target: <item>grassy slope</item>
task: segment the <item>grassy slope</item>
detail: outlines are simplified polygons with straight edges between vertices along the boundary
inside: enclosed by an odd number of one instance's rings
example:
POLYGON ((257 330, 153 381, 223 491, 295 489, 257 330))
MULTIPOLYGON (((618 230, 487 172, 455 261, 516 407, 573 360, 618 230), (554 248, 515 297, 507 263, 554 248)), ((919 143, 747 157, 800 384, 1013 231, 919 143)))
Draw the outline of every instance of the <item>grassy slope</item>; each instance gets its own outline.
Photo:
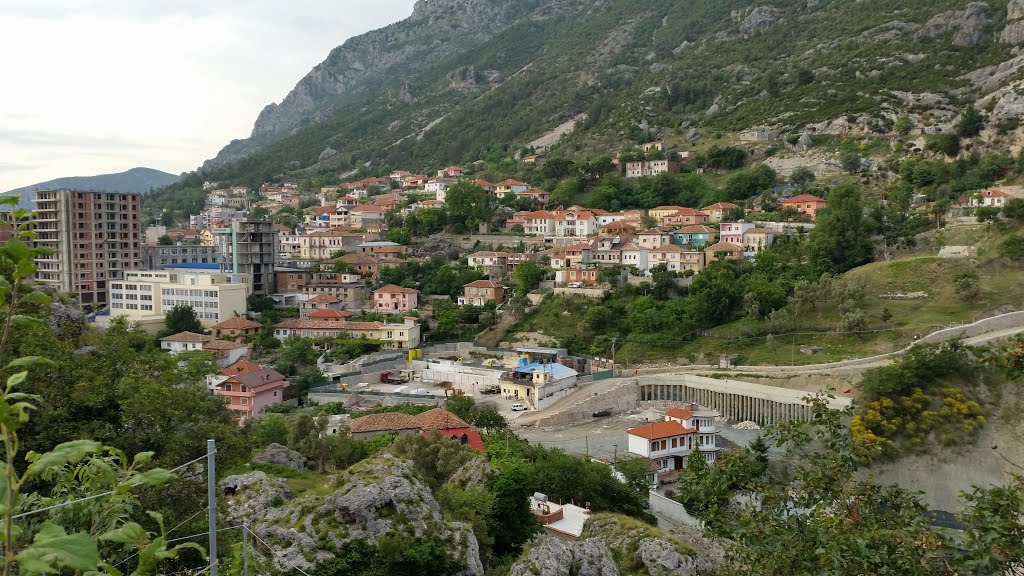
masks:
MULTIPOLYGON (((922 335, 952 324, 972 322, 982 313, 1007 305, 1019 306, 1024 300, 1024 268, 1012 265, 997 256, 995 247, 1006 234, 985 226, 949 229, 944 233, 951 244, 980 244, 978 257, 970 259, 942 259, 931 256, 916 256, 885 262, 875 262, 848 272, 844 277, 865 283, 867 295, 864 306, 871 329, 884 329, 888 331, 862 336, 821 333, 834 330, 840 316, 837 304, 819 306, 806 315, 799 331, 813 334, 778 336, 775 351, 769 348, 763 323, 745 319, 714 328, 703 337, 680 348, 660 349, 626 343, 617 348, 617 359, 623 363, 681 360, 700 363, 716 363, 719 353, 739 353, 743 364, 813 364, 873 355, 897 350, 911 343, 916 335, 922 335), (957 275, 972 271, 979 275, 982 293, 976 301, 964 304, 956 295, 952 281, 957 275), (919 292, 927 292, 929 298, 922 300, 882 300, 879 294, 919 292), (801 346, 818 346, 822 351, 810 356, 799 351, 801 346), (888 326, 883 323, 881 317, 887 307, 893 316, 888 326)), ((523 321, 512 329, 516 333, 538 332, 557 340, 576 332, 588 305, 595 301, 579 298, 549 298, 523 321)))

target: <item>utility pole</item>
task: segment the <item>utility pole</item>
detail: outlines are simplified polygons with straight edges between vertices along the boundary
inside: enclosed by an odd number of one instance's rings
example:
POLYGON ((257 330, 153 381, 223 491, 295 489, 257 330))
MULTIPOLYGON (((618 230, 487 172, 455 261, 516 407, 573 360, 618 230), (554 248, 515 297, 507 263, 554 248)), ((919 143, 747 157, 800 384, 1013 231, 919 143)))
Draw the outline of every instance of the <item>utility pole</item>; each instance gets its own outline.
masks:
POLYGON ((586 455, 589 459, 589 436, 585 436, 586 448, 586 455))
POLYGON ((617 464, 617 444, 613 444, 614 449, 613 458, 613 464, 617 464))
POLYGON ((242 530, 243 530, 242 553, 242 576, 248 576, 248 554, 247 556, 248 539, 249 533, 248 535, 249 528, 247 523, 243 523, 242 530))
POLYGON ((612 345, 611 349, 612 355, 612 360, 613 378, 616 371, 617 366, 615 362, 615 349, 617 340, 617 336, 612 338, 612 345))
POLYGON ((217 576, 218 572, 217 547, 216 508, 215 451, 215 440, 209 438, 207 445, 208 505, 209 554, 210 562, 210 576, 217 576))

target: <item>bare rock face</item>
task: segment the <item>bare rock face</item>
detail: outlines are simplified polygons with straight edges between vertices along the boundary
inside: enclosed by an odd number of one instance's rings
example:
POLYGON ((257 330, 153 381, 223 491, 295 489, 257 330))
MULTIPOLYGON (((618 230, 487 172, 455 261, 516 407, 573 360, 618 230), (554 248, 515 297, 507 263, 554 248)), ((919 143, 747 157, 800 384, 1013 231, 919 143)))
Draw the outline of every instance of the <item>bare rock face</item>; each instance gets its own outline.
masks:
POLYGON ((588 521, 581 537, 598 539, 604 543, 621 565, 642 566, 650 576, 692 576, 717 573, 724 564, 724 552, 721 546, 705 538, 698 529, 689 529, 679 535, 658 530, 631 518, 612 514, 593 515, 588 521))
POLYGON ((1016 20, 1024 19, 1024 0, 1010 0, 1007 7, 1007 20, 1011 21, 1016 20))
POLYGON ((475 66, 464 66, 450 72, 446 76, 450 89, 459 90, 474 90, 481 87, 498 85, 504 81, 504 77, 498 70, 486 70, 478 71, 475 66))
POLYGON ((753 9, 743 20, 740 25, 740 32, 746 35, 764 32, 775 26, 777 21, 776 15, 777 11, 774 7, 768 6, 758 6, 753 9))
POLYGON ((275 443, 271 443, 259 454, 252 459, 257 462, 281 466, 295 470, 305 470, 306 457, 301 454, 282 445, 275 443))
POLYGON ((595 538, 570 542, 544 536, 538 544, 529 550, 526 558, 514 564, 509 572, 510 576, 619 576, 620 573, 607 546, 599 539, 595 538))
POLYGON ((448 261, 453 261, 458 259, 461 252, 461 247, 445 235, 441 233, 431 235, 420 247, 414 250, 416 256, 427 257, 438 257, 448 261))
POLYGON ((227 507, 226 520, 235 523, 252 523, 262 518, 267 510, 273 506, 282 504, 293 497, 293 493, 285 480, 277 478, 271 478, 265 473, 261 471, 256 471, 248 474, 231 476, 223 479, 219 483, 220 490, 227 498, 227 507))
POLYGON ((972 2, 964 10, 943 12, 933 17, 916 33, 915 37, 919 39, 933 39, 952 31, 953 33, 952 43, 957 46, 966 47, 980 45, 987 40, 985 28, 992 23, 991 10, 987 4, 980 2, 972 2))
POLYGON ((453 473, 446 483, 464 488, 469 487, 483 487, 493 471, 490 465, 484 458, 473 458, 453 473))
POLYGON ((374 544, 387 534, 405 534, 410 537, 431 536, 445 541, 451 554, 461 559, 466 565, 464 576, 481 576, 483 572, 478 541, 470 528, 458 522, 447 522, 442 518, 440 508, 429 488, 416 477, 411 463, 387 454, 359 463, 332 480, 330 486, 336 491, 326 496, 308 495, 292 500, 282 507, 265 510, 263 517, 253 525, 253 531, 266 541, 274 543, 277 555, 270 559, 276 568, 285 571, 289 569, 288 562, 304 570, 312 568, 317 562, 333 558, 336 550, 348 541, 362 538, 374 544))

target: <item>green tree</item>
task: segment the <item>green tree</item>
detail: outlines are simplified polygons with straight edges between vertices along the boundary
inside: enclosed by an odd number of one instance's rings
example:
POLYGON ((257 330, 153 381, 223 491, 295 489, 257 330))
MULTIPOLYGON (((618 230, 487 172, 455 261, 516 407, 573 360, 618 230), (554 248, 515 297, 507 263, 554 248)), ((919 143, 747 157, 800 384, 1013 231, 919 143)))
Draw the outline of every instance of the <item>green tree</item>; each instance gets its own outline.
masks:
POLYGON ((794 168, 789 177, 789 181, 793 184, 799 186, 805 186, 812 183, 816 180, 816 176, 813 170, 805 166, 799 166, 794 168))
POLYGON ((160 236, 157 241, 158 245, 172 245, 173 243, 172 239, 167 234, 160 236))
POLYGON ((810 254, 816 274, 829 273, 841 273, 853 268, 873 261, 874 251, 864 213, 859 191, 851 186, 843 186, 836 189, 828 196, 828 207, 817 215, 817 225, 811 233, 809 244, 810 254))
POLYGON ((999 246, 999 254, 1016 262, 1024 261, 1024 236, 1015 233, 1006 237, 999 246))
POLYGON ((1003 214, 1008 218, 1020 221, 1024 221, 1024 199, 1020 198, 1012 198, 1007 202, 1003 208, 1003 214))
POLYGON ((623 475, 627 487, 641 497, 648 498, 648 493, 651 489, 653 472, 650 461, 642 458, 620 458, 615 465, 616 470, 623 475))
POLYGON ((959 154, 961 145, 960 138, 957 134, 950 133, 930 134, 926 139, 926 143, 925 147, 927 151, 933 152, 942 153, 950 157, 954 157, 959 154))
POLYGON ((490 222, 497 206, 494 197, 489 195, 484 189, 469 182, 462 181, 448 188, 446 192, 445 209, 448 216, 448 223, 455 231, 462 232, 475 230, 480 223, 490 222))
POLYGON ((984 115, 972 104, 966 107, 956 128, 957 134, 961 137, 968 138, 973 137, 978 135, 984 127, 985 121, 984 115))
POLYGON ((540 528, 529 507, 530 486, 529 465, 521 461, 506 461, 497 466, 497 471, 488 481, 488 491, 494 495, 494 512, 490 519, 489 532, 495 537, 495 555, 504 555, 517 554, 521 548, 540 528))
POLYGON ((289 437, 288 421, 286 417, 280 414, 266 414, 255 420, 254 431, 254 441, 257 446, 262 447, 274 443, 284 445, 288 445, 289 437))
POLYGON ((194 309, 190 306, 186 305, 176 305, 165 314, 165 329, 159 334, 167 335, 171 335, 186 331, 196 333, 203 333, 203 328, 194 309))
POLYGON ((515 289, 518 294, 527 294, 538 286, 543 279, 545 274, 544 269, 534 262, 529 260, 525 260, 517 265, 514 270, 513 275, 515 283, 515 289))
POLYGON ((840 162, 845 171, 850 174, 856 174, 862 171, 863 163, 863 159, 860 154, 853 152, 842 155, 840 162))
POLYGON ((895 132, 903 136, 907 136, 914 127, 914 123, 912 119, 909 115, 904 113, 898 116, 895 121, 893 127, 895 132))

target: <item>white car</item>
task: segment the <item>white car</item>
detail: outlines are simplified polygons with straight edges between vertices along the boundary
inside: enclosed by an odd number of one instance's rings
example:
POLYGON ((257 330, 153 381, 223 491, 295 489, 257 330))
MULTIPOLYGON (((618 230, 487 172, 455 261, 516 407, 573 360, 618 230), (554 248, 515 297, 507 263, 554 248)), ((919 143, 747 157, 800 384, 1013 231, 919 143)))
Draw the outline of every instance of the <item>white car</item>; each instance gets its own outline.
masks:
POLYGON ((513 411, 524 411, 528 410, 527 406, 523 403, 518 402, 512 404, 511 409, 513 411))

